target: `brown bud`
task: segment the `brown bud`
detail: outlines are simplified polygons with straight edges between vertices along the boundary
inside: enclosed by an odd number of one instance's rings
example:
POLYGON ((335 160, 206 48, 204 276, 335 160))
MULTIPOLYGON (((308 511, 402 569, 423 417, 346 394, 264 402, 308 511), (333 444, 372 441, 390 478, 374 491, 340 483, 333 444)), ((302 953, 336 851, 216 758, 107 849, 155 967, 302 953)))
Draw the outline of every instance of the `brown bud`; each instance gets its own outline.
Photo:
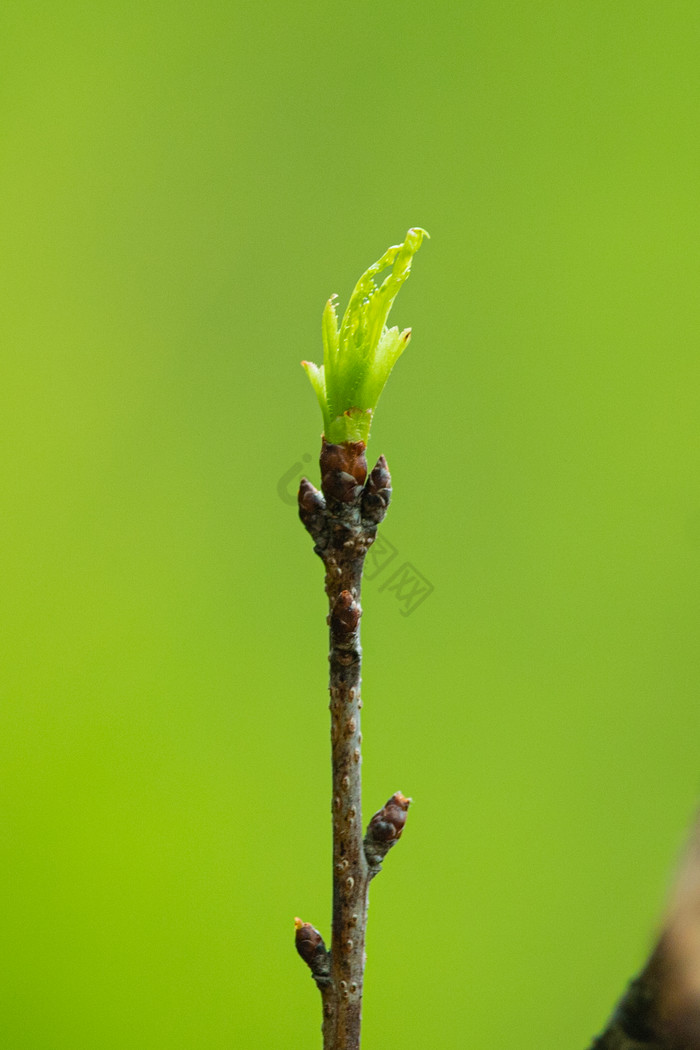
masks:
POLYGON ((299 517, 307 530, 315 541, 315 551, 321 555, 328 542, 328 533, 325 501, 322 494, 304 477, 301 482, 298 495, 299 517))
POLYGON ((358 484, 364 484, 367 475, 366 446, 364 442, 346 442, 339 444, 328 443, 324 437, 320 459, 321 474, 334 470, 338 470, 346 472, 352 475, 358 484))
POLYGON ((313 959, 319 950, 326 951, 323 939, 319 932, 310 923, 302 922, 298 917, 294 919, 295 925, 295 945, 299 954, 310 966, 313 959))
POLYGON ((372 816, 369 827, 374 829, 374 836, 383 840, 397 839, 401 836, 407 817, 407 811, 411 801, 397 791, 388 801, 382 809, 372 816))
POLYGON ((319 986, 328 982, 330 971, 330 957, 320 933, 309 923, 302 922, 298 917, 294 919, 295 929, 295 946, 300 956, 307 964, 311 970, 315 980, 319 986))
POLYGON ((360 604, 355 601, 351 592, 347 590, 342 590, 335 602, 330 617, 330 624, 333 635, 339 640, 343 640, 348 635, 354 632, 357 628, 361 614, 360 604))
POLYGON ((382 454, 370 474, 365 485, 362 496, 362 513, 364 518, 375 524, 379 524, 384 519, 391 497, 391 478, 385 458, 382 454))
POLYGON ((341 503, 350 504, 355 502, 362 491, 362 487, 358 484, 353 476, 347 472, 341 471, 330 471, 322 475, 322 489, 329 502, 334 501, 341 503))
POLYGON ((380 869, 382 861, 390 849, 400 838, 405 824, 411 799, 407 798, 400 792, 396 792, 387 802, 383 808, 373 815, 368 825, 364 843, 366 857, 374 875, 380 869))
POLYGON ((328 443, 324 437, 320 459, 320 466, 323 492, 326 498, 343 503, 352 503, 357 499, 367 476, 367 468, 364 442, 347 442, 339 444, 328 443))
POLYGON ((321 518, 325 510, 325 502, 322 495, 306 478, 302 478, 300 485, 298 496, 299 512, 300 517, 305 526, 309 527, 309 523, 321 518))

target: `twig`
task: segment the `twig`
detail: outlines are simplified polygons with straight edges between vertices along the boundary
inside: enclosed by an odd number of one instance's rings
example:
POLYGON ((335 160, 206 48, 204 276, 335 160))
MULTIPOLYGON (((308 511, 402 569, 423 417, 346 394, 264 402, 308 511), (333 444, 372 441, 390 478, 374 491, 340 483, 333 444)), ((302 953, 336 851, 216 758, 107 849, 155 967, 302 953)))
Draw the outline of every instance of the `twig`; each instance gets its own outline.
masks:
POLYGON ((364 441, 330 444, 324 439, 320 458, 321 493, 304 478, 299 489, 300 517, 313 539, 326 570, 325 586, 329 604, 331 748, 332 754, 333 887, 332 945, 329 954, 318 931, 296 919, 296 948, 307 963, 323 997, 323 1050, 359 1050, 369 883, 380 869, 382 859, 401 834, 410 800, 398 792, 373 816, 363 840, 361 809, 361 648, 360 644, 361 588, 364 559, 388 506, 391 493, 391 479, 383 456, 368 477, 364 441))
POLYGON ((676 878, 659 939, 640 975, 630 983, 603 1033, 594 1040, 590 1050, 700 1050, 700 819, 696 819, 695 827, 676 878))
POLYGON ((412 261, 427 232, 412 226, 402 244, 392 246, 360 276, 339 325, 334 295, 327 301, 322 320, 323 365, 302 361, 320 406, 325 426, 320 459, 321 492, 304 478, 299 489, 299 513, 326 568, 326 590, 329 605, 333 852, 333 906, 331 950, 328 954, 319 932, 297 919, 297 949, 309 966, 323 997, 323 1050, 359 1050, 369 881, 379 872, 385 853, 400 837, 410 800, 397 792, 372 819, 363 841, 361 809, 361 648, 360 644, 361 586, 364 560, 388 507, 392 482, 383 456, 367 478, 366 446, 377 401, 394 366, 409 342, 411 329, 386 328, 388 314, 398 292, 410 274, 412 261), (389 269, 379 285, 375 279, 389 269))

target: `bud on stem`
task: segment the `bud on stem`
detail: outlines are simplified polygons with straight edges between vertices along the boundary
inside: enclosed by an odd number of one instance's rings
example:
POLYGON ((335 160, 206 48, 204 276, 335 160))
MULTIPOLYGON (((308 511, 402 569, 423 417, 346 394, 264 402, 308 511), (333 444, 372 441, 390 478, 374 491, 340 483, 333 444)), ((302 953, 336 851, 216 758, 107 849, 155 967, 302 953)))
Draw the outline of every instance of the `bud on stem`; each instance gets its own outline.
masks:
POLYGON ((330 957, 322 937, 317 929, 297 917, 294 921, 295 929, 295 944, 297 951, 301 957, 308 965, 317 984, 328 983, 330 972, 330 957))
POLYGON ((371 877, 377 874, 381 868, 382 862, 389 850, 400 838, 407 819, 407 812, 412 800, 406 797, 400 792, 396 792, 379 811, 374 814, 369 823, 364 841, 364 850, 370 870, 371 877))

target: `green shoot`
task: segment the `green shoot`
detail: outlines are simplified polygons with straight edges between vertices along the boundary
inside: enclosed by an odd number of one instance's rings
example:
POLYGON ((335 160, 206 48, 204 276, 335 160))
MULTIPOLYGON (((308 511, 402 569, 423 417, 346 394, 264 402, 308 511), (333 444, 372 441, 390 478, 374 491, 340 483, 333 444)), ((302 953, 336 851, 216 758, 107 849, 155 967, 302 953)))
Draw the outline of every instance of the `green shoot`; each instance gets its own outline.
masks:
POLYGON ((411 329, 386 328, 388 314, 401 286, 409 275, 413 258, 427 233, 418 227, 409 229, 403 244, 390 247, 381 258, 362 275, 353 292, 339 328, 334 296, 326 303, 322 323, 324 358, 320 367, 310 362, 302 362, 316 394, 323 414, 325 438, 331 443, 367 441, 376 404, 394 365, 407 345, 411 335, 411 329), (375 281, 376 277, 391 267, 391 271, 379 286, 375 281))

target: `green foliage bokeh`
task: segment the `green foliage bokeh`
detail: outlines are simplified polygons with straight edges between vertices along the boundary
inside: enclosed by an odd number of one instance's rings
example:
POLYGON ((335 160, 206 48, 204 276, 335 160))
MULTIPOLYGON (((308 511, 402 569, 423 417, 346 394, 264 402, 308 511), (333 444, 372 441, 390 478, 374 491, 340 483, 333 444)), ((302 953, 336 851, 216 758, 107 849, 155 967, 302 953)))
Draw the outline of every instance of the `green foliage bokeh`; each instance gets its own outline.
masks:
POLYGON ((407 832, 373 886, 364 1028, 366 1049, 585 1046, 646 953, 698 788, 698 573, 700 558, 698 365, 700 16, 696 1, 387 3, 6 3, 1 14, 2 171, 2 657, 0 664, 1 905, 0 1045, 11 1050, 210 1050, 320 1047, 318 994, 292 946, 295 913, 328 932, 330 913, 328 725, 322 572, 289 496, 302 469, 317 481, 318 407, 298 362, 319 359, 321 310, 332 292, 346 299, 362 269, 415 223, 431 231, 391 319, 414 335, 380 402, 369 452, 388 456, 396 494, 383 534, 390 555, 364 587, 365 817, 398 788, 415 798, 407 832), (434 589, 409 616, 394 572, 407 565, 434 589))

